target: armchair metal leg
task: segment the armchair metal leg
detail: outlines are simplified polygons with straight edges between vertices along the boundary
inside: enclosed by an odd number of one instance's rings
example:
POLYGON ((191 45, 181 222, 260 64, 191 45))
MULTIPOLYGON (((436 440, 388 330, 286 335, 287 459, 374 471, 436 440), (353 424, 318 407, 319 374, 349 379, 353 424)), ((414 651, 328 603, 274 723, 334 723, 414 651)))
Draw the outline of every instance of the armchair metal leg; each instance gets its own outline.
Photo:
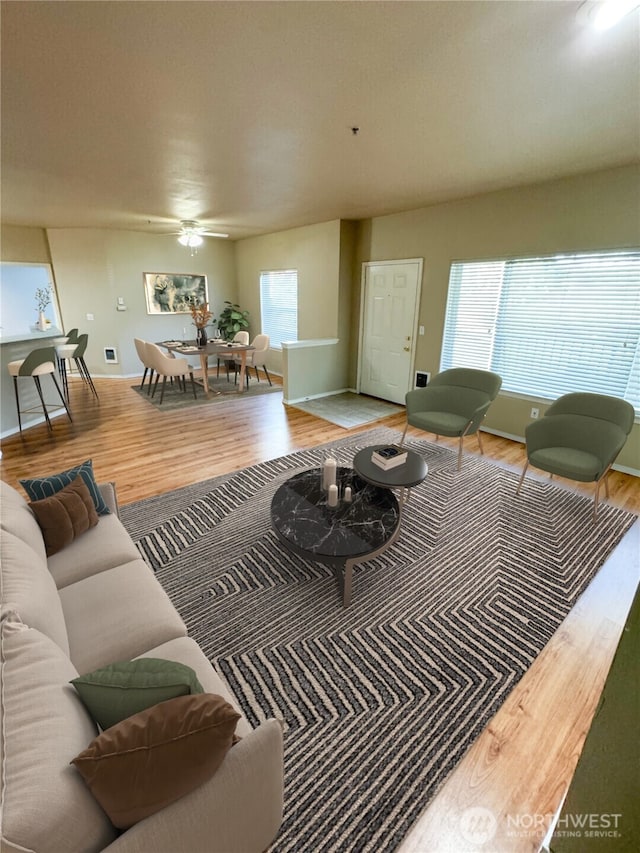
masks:
POLYGON ((599 492, 600 488, 600 484, 604 482, 605 488, 605 495, 607 499, 609 498, 608 477, 611 467, 610 465, 595 484, 594 502, 593 519, 594 523, 597 519, 597 514, 600 502, 599 492))
POLYGON ((526 472, 528 468, 529 463, 527 459, 523 468, 518 484, 516 491, 517 496, 520 492, 521 487, 523 483, 526 472))
POLYGON ((409 426, 408 421, 404 429, 399 445, 401 447, 403 445, 408 427, 409 426))
POLYGON ((458 458, 457 471, 461 470, 463 444, 463 438, 467 435, 472 425, 472 422, 469 422, 467 426, 463 432, 460 437, 458 453, 458 458))

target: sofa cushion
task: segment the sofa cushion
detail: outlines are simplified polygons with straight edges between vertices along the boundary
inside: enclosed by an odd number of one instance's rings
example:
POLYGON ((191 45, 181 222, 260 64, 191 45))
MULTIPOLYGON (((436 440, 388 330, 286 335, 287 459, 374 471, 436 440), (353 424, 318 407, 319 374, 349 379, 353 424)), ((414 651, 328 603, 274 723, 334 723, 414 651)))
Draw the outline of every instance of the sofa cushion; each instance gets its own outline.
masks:
POLYGON ((215 773, 233 742, 234 729, 239 715, 221 696, 204 694, 181 696, 161 703, 124 720, 98 735, 85 750, 73 759, 73 763, 112 822, 118 828, 125 829, 163 808, 198 787, 215 773))
POLYGON ((0 481, 0 529, 12 533, 32 548, 43 562, 47 559, 41 531, 36 520, 23 495, 3 481, 0 481))
POLYGON ((105 515, 111 513, 102 496, 95 480, 91 458, 74 467, 65 471, 45 477, 30 479, 21 479, 20 482, 32 501, 40 500, 51 496, 69 484, 76 476, 80 475, 87 486, 99 515, 105 515))
POLYGON ((0 540, 0 587, 3 605, 16 610, 25 624, 40 631, 54 641, 67 656, 70 652, 64 616, 58 592, 46 565, 32 548, 10 532, 3 531, 0 540))
POLYGON ((28 628, 11 616, 0 621, 0 664, 2 668, 2 686, 1 703, 3 722, 0 733, 3 773, 2 840, 7 849, 38 851, 100 851, 115 838, 115 831, 106 816, 69 762, 96 736, 97 728, 68 681, 78 675, 72 664, 55 643, 39 631, 28 628))
POLYGON ((82 536, 62 551, 49 557, 48 566, 58 589, 62 588, 90 576, 135 560, 140 558, 139 552, 120 521, 114 514, 100 516, 98 525, 90 529, 82 536))
POLYGON ((92 717, 103 730, 158 703, 183 695, 203 693, 203 689, 196 677, 194 670, 178 662, 149 657, 115 663, 74 679, 72 683, 92 717))
POLYGON ((78 475, 70 484, 48 498, 31 502, 29 506, 35 516, 43 536, 47 557, 62 550, 88 530, 98 524, 98 517, 94 503, 83 479, 78 475))
POLYGON ((130 659, 164 642, 186 634, 185 625, 150 569, 142 560, 136 560, 81 580, 58 591, 61 601, 69 639, 70 657, 81 675, 117 661, 130 659))
MULTIPOLYGON (((152 657, 165 659, 179 662, 189 667, 195 672, 196 676, 204 691, 221 695, 241 713, 237 700, 230 691, 226 683, 218 674, 197 643, 190 637, 184 636, 169 641, 143 653, 140 658, 152 657)), ((246 737, 253 729, 245 717, 242 715, 236 726, 236 733, 241 737, 246 737)))

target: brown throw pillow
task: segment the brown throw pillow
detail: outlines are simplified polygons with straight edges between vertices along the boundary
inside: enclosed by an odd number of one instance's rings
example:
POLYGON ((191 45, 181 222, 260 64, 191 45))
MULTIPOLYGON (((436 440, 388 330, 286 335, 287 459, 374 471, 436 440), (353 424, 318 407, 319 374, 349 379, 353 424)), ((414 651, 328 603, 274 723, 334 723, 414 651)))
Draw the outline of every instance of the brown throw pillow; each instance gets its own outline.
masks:
POLYGON ((195 789, 215 773, 233 742, 235 727, 240 715, 222 696, 204 693, 181 696, 162 702, 123 720, 100 734, 86 749, 72 760, 96 799, 116 827, 126 829, 195 789))
POLYGON ((69 545, 78 537, 97 524, 99 519, 93 500, 83 479, 78 474, 72 482, 50 497, 41 500, 30 502, 30 506, 42 531, 47 556, 51 556, 69 545))

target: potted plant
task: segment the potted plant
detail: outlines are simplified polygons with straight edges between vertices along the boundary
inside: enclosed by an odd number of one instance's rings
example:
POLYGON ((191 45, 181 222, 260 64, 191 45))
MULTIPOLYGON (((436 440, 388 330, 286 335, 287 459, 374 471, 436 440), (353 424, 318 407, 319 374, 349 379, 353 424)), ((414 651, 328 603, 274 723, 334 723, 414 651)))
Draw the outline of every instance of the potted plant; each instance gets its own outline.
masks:
POLYGON ((218 318, 218 328, 219 332, 225 340, 231 341, 237 332, 243 330, 248 330, 249 326, 249 311, 245 310, 241 310, 239 305, 225 300, 225 306, 218 318))

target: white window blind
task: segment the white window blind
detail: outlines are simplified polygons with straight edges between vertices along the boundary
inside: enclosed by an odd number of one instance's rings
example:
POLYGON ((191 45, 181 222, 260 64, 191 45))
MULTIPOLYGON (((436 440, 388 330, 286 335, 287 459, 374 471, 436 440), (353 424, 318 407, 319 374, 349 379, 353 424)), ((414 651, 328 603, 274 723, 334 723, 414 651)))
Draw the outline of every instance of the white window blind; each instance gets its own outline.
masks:
POLYGON ((551 399, 572 391, 589 391, 626 398, 640 413, 640 250, 611 251, 485 262, 455 262, 451 267, 440 369, 463 366, 494 370, 503 377, 503 390, 551 399))
POLYGON ((260 275, 260 293, 261 303, 262 333, 269 335, 271 348, 280 349, 283 341, 296 341, 298 337, 297 307, 298 297, 298 277, 297 270, 279 270, 277 271, 263 271, 260 275))

